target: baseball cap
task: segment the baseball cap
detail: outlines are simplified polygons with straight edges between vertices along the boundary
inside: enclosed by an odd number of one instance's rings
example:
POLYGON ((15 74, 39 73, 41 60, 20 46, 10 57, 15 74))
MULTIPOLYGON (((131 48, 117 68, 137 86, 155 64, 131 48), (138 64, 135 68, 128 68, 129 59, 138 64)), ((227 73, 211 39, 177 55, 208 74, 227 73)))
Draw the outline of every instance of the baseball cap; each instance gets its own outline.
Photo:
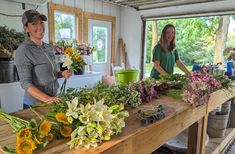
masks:
POLYGON ((40 17, 42 21, 47 21, 47 17, 43 14, 41 14, 37 11, 33 9, 25 11, 22 17, 22 22, 24 26, 26 23, 30 23, 34 22, 40 17))

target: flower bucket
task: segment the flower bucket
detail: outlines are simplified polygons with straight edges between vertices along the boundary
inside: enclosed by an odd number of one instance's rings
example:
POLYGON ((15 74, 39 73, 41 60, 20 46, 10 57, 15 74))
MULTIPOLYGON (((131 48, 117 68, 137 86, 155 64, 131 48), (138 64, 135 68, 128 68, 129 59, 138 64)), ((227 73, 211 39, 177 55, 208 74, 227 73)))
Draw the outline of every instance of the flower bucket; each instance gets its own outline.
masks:
POLYGON ((233 71, 232 68, 233 70, 233 62, 229 61, 226 63, 227 68, 227 72, 231 73, 232 75, 233 71))
POLYGON ((9 83, 18 81, 17 72, 14 62, 14 58, 0 58, 0 83, 9 83))
POLYGON ((199 71, 201 68, 201 66, 197 65, 193 65, 192 71, 199 71))
POLYGON ((80 75, 84 74, 85 70, 85 66, 83 65, 82 69, 76 69, 78 70, 74 71, 74 75, 80 75))
POLYGON ((137 70, 130 69, 126 70, 119 70, 116 72, 117 76, 117 80, 119 84, 127 84, 134 81, 137 81, 138 73, 139 71, 137 70))
POLYGON ((228 114, 214 115, 209 114, 208 119, 207 134, 208 132, 209 137, 219 138, 224 137, 224 136, 227 126, 229 114, 227 113, 228 114))

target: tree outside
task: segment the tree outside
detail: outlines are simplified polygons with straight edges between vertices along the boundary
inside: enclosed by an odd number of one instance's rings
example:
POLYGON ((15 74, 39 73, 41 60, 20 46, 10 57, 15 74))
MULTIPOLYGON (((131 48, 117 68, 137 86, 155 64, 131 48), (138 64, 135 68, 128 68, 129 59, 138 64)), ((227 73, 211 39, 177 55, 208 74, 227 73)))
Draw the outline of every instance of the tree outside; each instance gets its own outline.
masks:
POLYGON ((151 59, 153 44, 152 38, 155 37, 152 29, 155 29, 153 22, 156 22, 157 38, 160 38, 161 32, 164 26, 169 23, 173 24, 176 28, 177 50, 179 54, 181 61, 189 68, 187 69, 191 70, 193 64, 205 65, 203 64, 213 64, 218 61, 214 60, 217 58, 220 62, 224 58, 218 58, 218 56, 223 56, 223 52, 225 48, 230 47, 234 47, 235 41, 235 25, 234 16, 212 16, 208 17, 187 18, 179 19, 162 20, 154 21, 147 21, 147 39, 146 46, 147 44, 146 57, 146 63, 145 72, 148 73, 150 72, 153 66, 151 63, 151 59), (226 23, 225 18, 230 19, 230 25, 227 21, 226 23), (222 35, 223 39, 219 40, 219 39, 222 35), (225 27, 227 23, 229 26, 225 27), (227 28, 228 33, 225 32, 227 28))

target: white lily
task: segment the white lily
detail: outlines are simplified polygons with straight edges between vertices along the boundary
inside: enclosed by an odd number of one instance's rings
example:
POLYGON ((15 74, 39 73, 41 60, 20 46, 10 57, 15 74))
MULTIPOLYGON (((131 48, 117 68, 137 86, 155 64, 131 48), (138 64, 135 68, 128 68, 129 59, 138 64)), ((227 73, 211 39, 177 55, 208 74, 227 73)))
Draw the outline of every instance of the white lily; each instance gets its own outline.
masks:
POLYGON ((62 66, 62 67, 66 68, 65 67, 69 68, 67 69, 70 70, 71 66, 73 63, 73 62, 70 56, 69 55, 65 55, 64 62, 62 66))
POLYGON ((67 101, 66 101, 68 108, 67 112, 66 113, 67 116, 71 116, 76 119, 78 118, 78 110, 79 110, 77 106, 78 106, 78 98, 76 97, 71 101, 73 102, 67 101))

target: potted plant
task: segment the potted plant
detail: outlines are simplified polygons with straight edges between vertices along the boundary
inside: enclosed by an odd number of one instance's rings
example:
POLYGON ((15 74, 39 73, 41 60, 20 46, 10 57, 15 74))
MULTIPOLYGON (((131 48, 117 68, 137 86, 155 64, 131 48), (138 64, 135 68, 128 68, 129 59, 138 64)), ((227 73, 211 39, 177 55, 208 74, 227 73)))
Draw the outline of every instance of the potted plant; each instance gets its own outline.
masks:
POLYGON ((8 26, 0 26, 0 83, 5 83, 14 82, 18 80, 15 66, 14 64, 14 60, 15 50, 18 48, 19 44, 23 42, 25 37, 24 33, 18 32, 17 33, 15 29, 10 29, 6 27, 8 26))
POLYGON ((16 30, 14 29, 10 29, 6 27, 8 26, 0 26, 0 58, 10 58, 14 57, 15 51, 18 48, 19 44, 23 42, 25 37, 24 33, 20 32, 16 32, 16 30))

